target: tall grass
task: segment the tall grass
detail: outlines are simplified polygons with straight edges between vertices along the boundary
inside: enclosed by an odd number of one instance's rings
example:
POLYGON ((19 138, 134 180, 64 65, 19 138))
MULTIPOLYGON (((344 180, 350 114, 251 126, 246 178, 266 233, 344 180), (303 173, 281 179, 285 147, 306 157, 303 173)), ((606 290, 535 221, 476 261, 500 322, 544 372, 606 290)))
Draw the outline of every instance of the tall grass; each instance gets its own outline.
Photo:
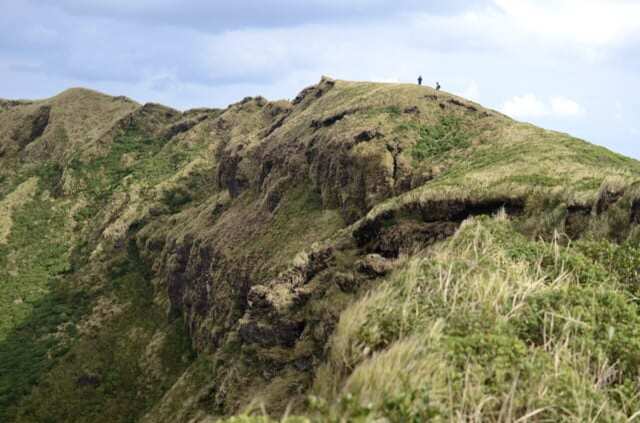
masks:
POLYGON ((631 296, 617 281, 585 279, 583 272, 589 272, 588 265, 576 266, 574 247, 562 247, 557 242, 531 241, 516 233, 503 213, 495 218, 474 219, 465 222, 456 235, 430 252, 412 258, 389 280, 351 306, 342 314, 331 342, 327 363, 318 371, 314 389, 319 398, 329 399, 322 413, 337 421, 373 421, 382 417, 394 421, 422 421, 430 419, 446 421, 623 421, 632 416, 638 406, 638 365, 640 358, 636 322, 640 325, 640 314, 631 296))

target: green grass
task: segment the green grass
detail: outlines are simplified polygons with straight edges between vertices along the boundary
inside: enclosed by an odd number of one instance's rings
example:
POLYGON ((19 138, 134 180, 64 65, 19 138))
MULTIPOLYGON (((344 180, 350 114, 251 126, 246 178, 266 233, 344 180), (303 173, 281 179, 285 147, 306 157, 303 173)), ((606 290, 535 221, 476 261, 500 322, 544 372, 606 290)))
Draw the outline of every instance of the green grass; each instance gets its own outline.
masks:
POLYGON ((640 405, 634 393, 637 389, 637 370, 640 363, 640 313, 632 292, 636 249, 620 255, 626 257, 614 262, 611 250, 636 248, 631 246, 616 246, 607 242, 565 247, 542 241, 531 241, 515 232, 510 221, 481 219, 465 225, 456 236, 423 258, 410 258, 398 273, 343 313, 331 345, 329 362, 316 381, 316 392, 332 398, 321 415, 363 421, 385 418, 395 421, 423 421, 434 416, 445 419, 496 421, 514 420, 527 415, 554 421, 584 421, 598 416, 608 421, 631 416, 640 405), (342 381, 331 380, 331 376, 344 375, 342 381), (329 392, 339 392, 334 399, 329 392))
POLYGON ((419 161, 436 158, 445 154, 453 150, 458 150, 466 148, 470 146, 470 135, 468 131, 464 129, 461 118, 451 115, 446 115, 440 118, 438 123, 432 126, 415 126, 418 132, 418 141, 411 151, 411 155, 415 161, 419 161))
POLYGON ((66 274, 70 270, 68 252, 69 244, 65 236, 64 224, 67 210, 50 199, 42 199, 40 190, 34 199, 14 212, 12 229, 7 245, 0 245, 0 307, 2 311, 0 322, 0 420, 5 421, 9 407, 29 392, 32 386, 38 382, 39 378, 68 348, 67 337, 73 337, 74 322, 85 312, 88 294, 70 289, 66 274), (55 336, 59 331, 66 336, 55 336))
POLYGON ((515 175, 510 177, 505 180, 505 182, 512 182, 512 183, 528 185, 532 187, 551 187, 559 185, 562 181, 561 179, 545 175, 532 174, 528 175, 515 175))
POLYGON ((172 213, 176 213, 183 206, 193 200, 191 193, 183 187, 177 187, 171 190, 165 191, 162 200, 165 205, 167 205, 172 213))
POLYGON ((48 161, 36 167, 34 173, 39 179, 39 186, 42 191, 46 190, 54 194, 58 192, 60 188, 60 183, 64 169, 58 162, 48 161))
POLYGON ((611 151, 603 147, 594 145, 575 138, 569 138, 566 142, 571 145, 571 147, 574 153, 572 159, 578 162, 591 166, 601 167, 606 166, 629 168, 638 168, 638 162, 633 159, 611 151))
POLYGON ((8 332, 0 343, 0 420, 8 421, 14 410, 13 408, 20 400, 31 392, 32 387, 38 384, 44 374, 52 368, 66 353, 76 335, 75 323, 86 312, 89 299, 85 292, 66 289, 64 278, 51 282, 50 293, 30 304, 31 312, 27 315, 22 317, 21 321, 8 332), (62 326, 63 337, 59 331, 62 326))
POLYGON ((291 261, 297 253, 301 251, 308 243, 310 239, 317 240, 323 240, 333 235, 336 231, 344 226, 344 222, 337 210, 327 210, 322 208, 322 201, 318 193, 304 186, 299 186, 291 189, 281 201, 267 227, 257 233, 245 244, 239 245, 238 254, 249 256, 253 254, 269 255, 273 262, 282 265, 291 261))
POLYGON ((374 107, 368 108, 364 114, 365 118, 381 117, 381 115, 386 115, 394 121, 401 117, 402 111, 400 107, 393 105, 395 106, 374 107))
POLYGON ((13 224, 7 245, 0 244, 0 299, 3 317, 0 321, 0 342, 11 329, 22 322, 32 309, 31 304, 37 302, 49 293, 49 282, 59 275, 69 270, 68 252, 69 244, 65 237, 65 208, 58 205, 50 199, 43 200, 38 192, 35 199, 21 207, 13 213, 13 224))
POLYGON ((153 158, 163 147, 164 141, 153 139, 132 128, 123 134, 115 138, 107 154, 89 162, 82 162, 77 158, 70 159, 69 168, 74 171, 75 177, 86 185, 82 191, 90 195, 94 202, 102 203, 108 200, 112 194, 120 185, 123 178, 134 173, 133 166, 127 166, 123 161, 125 155, 129 155, 139 161, 153 158))
MULTIPOLYGON (((574 244, 575 253, 581 255, 602 267, 602 272, 617 280, 622 284, 624 289, 634 295, 640 294, 640 246, 634 241, 628 240, 620 244, 610 242, 606 240, 585 240, 574 244)), ((601 276, 597 279, 603 280, 608 279, 601 276)))
MULTIPOLYGON (((32 369, 29 383, 36 386, 29 396, 16 407, 17 398, 11 397, 7 399, 15 406, 11 409, 19 422, 63 421, 122 422, 135 421, 151 407, 175 381, 195 358, 190 341, 181 318, 168 323, 162 309, 153 303, 153 288, 150 282, 149 270, 138 255, 135 243, 131 241, 126 253, 116 256, 108 268, 107 283, 100 291, 101 298, 114 298, 110 304, 102 307, 114 307, 115 314, 92 330, 94 335, 79 337, 61 351, 59 359, 47 362, 46 366, 32 369), (157 347, 149 352, 149 346, 156 335, 161 333, 162 337, 157 342, 157 347), (84 378, 95 381, 88 383, 78 382, 84 378)), ((19 386, 13 379, 7 386, 19 386)), ((44 345, 38 352, 46 352, 48 346, 44 345)), ((27 357, 22 350, 17 352, 27 357)))
MULTIPOLYGON (((15 211, 8 243, 0 246, 0 306, 4 312, 0 324, 0 420, 6 421, 8 416, 25 409, 16 407, 31 391, 32 387, 45 383, 52 389, 59 389, 58 403, 74 403, 71 397, 75 388, 70 378, 76 371, 64 363, 68 360, 73 363, 89 363, 108 349, 109 342, 115 342, 120 331, 125 331, 133 322, 144 323, 154 305, 150 303, 153 293, 148 283, 140 283, 146 276, 141 274, 139 261, 126 256, 120 266, 115 264, 110 275, 111 285, 87 295, 91 287, 71 288, 72 271, 90 271, 88 256, 96 244, 86 238, 87 232, 72 243, 66 227, 70 205, 42 193, 59 194, 63 169, 57 162, 45 162, 37 166, 24 167, 16 177, 6 181, 14 186, 34 175, 38 177, 38 190, 34 199, 15 211), (105 334, 105 342, 94 346, 86 339, 78 346, 77 321, 87 313, 97 294, 106 295, 111 291, 124 305, 133 299, 137 318, 130 315, 104 331, 113 330, 112 335, 105 334)), ((90 197, 90 203, 76 212, 74 219, 79 222, 91 222, 114 191, 120 189, 122 179, 129 175, 151 183, 171 175, 188 157, 187 153, 167 151, 160 153, 163 144, 132 131, 116 139, 107 155, 87 164, 73 159, 69 168, 85 185, 81 192, 90 197), (138 160, 130 167, 125 166, 122 159, 125 154, 135 155, 138 160)), ((179 321, 167 330, 169 335, 163 347, 162 366, 167 375, 176 375, 185 365, 180 358, 185 351, 190 351, 190 345, 179 321)), ((106 391, 120 390, 131 393, 129 386, 142 380, 141 370, 119 368, 104 375, 106 391)), ((45 421, 57 415, 63 420, 69 418, 59 414, 70 410, 55 410, 31 403, 45 421)), ((100 358, 105 365, 111 360, 126 364, 129 356, 104 356, 100 358)), ((106 407, 97 392, 85 398, 106 407)), ((155 395, 172 384, 167 380, 159 385, 155 395)), ((162 314, 157 310, 156 322, 163 322, 162 314)), ((130 405, 135 409, 135 397, 129 397, 130 405)), ((27 422, 34 417, 25 414, 21 418, 27 422)), ((110 416, 119 416, 115 410, 110 416)), ((36 391, 48 395, 43 389, 36 391)))

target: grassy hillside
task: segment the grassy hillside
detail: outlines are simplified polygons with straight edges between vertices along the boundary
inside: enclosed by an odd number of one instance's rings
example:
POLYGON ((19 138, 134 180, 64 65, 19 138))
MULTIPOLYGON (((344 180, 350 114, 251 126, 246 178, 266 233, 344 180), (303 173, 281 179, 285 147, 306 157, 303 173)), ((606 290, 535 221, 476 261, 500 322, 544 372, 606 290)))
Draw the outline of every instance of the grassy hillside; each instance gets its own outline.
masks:
POLYGON ((260 97, 245 99, 223 110, 199 109, 184 112, 76 88, 39 101, 0 101, 0 420, 25 422, 58 421, 270 421, 393 421, 621 421, 638 417, 639 315, 637 300, 639 269, 640 163, 570 136, 524 124, 450 94, 412 85, 337 81, 325 78, 290 101, 270 102, 260 97))

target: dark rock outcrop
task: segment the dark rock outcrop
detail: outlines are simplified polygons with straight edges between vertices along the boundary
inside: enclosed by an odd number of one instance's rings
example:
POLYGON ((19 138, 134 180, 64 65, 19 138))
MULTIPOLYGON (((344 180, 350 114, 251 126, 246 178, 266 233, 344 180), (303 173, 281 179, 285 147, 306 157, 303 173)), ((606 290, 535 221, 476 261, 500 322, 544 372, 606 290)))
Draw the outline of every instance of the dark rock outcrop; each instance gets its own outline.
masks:
POLYGON ((45 105, 38 108, 31 114, 27 115, 26 119, 22 123, 13 133, 13 139, 18 145, 20 149, 24 148, 42 135, 46 129, 49 122, 49 118, 51 110, 50 106, 45 105))

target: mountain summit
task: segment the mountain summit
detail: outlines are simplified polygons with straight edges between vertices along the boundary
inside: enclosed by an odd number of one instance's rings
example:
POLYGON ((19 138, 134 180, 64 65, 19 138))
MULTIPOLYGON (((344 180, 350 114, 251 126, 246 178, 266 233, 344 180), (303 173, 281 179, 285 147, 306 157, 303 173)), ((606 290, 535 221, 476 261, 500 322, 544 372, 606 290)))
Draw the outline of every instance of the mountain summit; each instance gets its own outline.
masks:
POLYGON ((208 422, 223 419, 234 422, 303 421, 507 421, 534 419, 557 421, 622 420, 638 414, 640 351, 639 275, 640 163, 570 136, 521 123, 462 98, 423 86, 342 81, 324 78, 288 102, 249 97, 224 109, 177 110, 76 88, 39 101, 0 101, 0 420, 23 422, 208 422))

